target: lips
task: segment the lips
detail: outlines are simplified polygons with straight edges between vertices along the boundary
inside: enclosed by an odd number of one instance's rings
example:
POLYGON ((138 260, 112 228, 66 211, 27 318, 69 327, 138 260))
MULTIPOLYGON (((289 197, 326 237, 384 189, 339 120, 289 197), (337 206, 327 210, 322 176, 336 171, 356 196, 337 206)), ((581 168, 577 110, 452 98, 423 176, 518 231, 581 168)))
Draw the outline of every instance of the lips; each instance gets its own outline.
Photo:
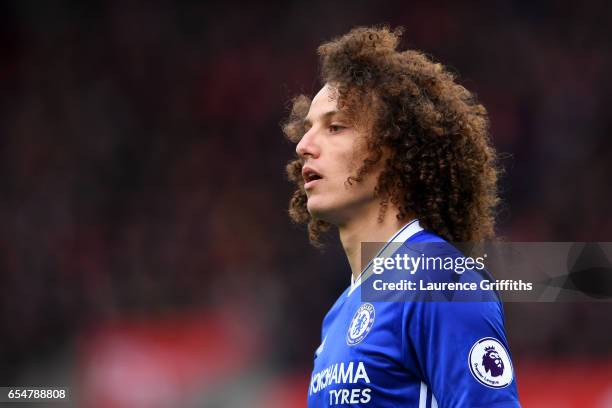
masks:
POLYGON ((313 187, 317 182, 323 178, 323 176, 317 171, 311 167, 307 166, 304 166, 302 170, 302 175, 305 183, 303 188, 307 189, 313 187))

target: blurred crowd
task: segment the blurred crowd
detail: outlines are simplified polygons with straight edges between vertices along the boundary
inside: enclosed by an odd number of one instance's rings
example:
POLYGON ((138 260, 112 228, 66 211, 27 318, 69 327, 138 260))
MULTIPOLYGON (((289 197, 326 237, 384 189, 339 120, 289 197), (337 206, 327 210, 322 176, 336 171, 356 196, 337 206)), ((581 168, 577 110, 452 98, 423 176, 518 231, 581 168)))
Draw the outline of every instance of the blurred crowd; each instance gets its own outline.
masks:
MULTIPOLYGON (((402 46, 423 50, 459 74, 460 82, 477 94, 490 113, 493 139, 506 172, 500 184, 504 201, 499 214, 499 233, 512 241, 612 241, 610 177, 612 173, 612 79, 612 12, 609 2, 592 0, 576 4, 543 1, 522 3, 480 2, 469 7, 460 2, 301 2, 209 4, 205 2, 36 2, 32 0, 1 4, 0 13, 0 384, 16 383, 35 363, 64 350, 74 350, 101 327, 126 320, 140 322, 219 310, 231 320, 250 322, 260 348, 259 368, 308 374, 323 315, 349 281, 349 268, 332 234, 323 253, 310 247, 303 227, 291 225, 285 210, 293 187, 286 181, 284 166, 294 153, 294 146, 283 138, 279 125, 287 113, 290 96, 300 92, 314 94, 318 89, 316 45, 356 26, 380 23, 406 27, 402 46)), ((536 357, 591 359, 612 354, 610 303, 506 304, 506 323, 515 360, 536 357)))

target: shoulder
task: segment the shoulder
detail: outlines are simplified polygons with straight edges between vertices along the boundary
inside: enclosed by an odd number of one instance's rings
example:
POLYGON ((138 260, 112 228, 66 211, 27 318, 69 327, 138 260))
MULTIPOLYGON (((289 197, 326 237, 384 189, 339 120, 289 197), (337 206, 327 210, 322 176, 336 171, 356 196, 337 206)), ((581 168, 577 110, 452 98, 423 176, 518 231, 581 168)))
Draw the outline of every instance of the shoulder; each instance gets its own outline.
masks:
POLYGON ((414 277, 427 282, 446 284, 450 289, 435 294, 444 294, 446 299, 450 294, 453 300, 474 301, 499 301, 499 295, 494 291, 482 288, 481 282, 494 280, 486 268, 486 258, 478 254, 473 254, 464 247, 458 247, 432 232, 423 230, 404 242, 400 250, 409 257, 416 258, 418 266, 414 277), (468 291, 462 290, 475 285, 477 289, 468 291))

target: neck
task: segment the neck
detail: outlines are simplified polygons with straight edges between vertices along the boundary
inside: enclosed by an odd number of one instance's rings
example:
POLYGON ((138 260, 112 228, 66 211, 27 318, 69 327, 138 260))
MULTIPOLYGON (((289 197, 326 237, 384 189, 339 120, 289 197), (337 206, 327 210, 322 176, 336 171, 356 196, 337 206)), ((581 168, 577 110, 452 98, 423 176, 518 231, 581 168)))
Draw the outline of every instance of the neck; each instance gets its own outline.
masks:
POLYGON ((397 217, 398 211, 395 207, 389 206, 381 222, 379 221, 378 216, 379 206, 376 206, 374 214, 366 214, 359 217, 354 217, 351 221, 339 226, 339 233, 341 242, 348 259, 354 280, 361 274, 362 269, 378 251, 398 230, 412 220, 410 216, 401 221, 397 217), (366 254, 367 258, 362 266, 361 242, 378 243, 377 248, 367 248, 372 249, 371 254, 366 254))

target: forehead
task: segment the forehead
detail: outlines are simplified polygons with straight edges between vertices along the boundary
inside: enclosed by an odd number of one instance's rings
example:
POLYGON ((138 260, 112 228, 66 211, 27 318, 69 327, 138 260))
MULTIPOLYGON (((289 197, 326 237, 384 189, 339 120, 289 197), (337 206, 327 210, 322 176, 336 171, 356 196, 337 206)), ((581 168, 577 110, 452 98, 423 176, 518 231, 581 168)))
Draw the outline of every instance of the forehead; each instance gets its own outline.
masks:
POLYGON ((329 84, 325 84, 319 91, 312 100, 307 117, 313 119, 319 116, 328 112, 337 110, 337 89, 329 84))

